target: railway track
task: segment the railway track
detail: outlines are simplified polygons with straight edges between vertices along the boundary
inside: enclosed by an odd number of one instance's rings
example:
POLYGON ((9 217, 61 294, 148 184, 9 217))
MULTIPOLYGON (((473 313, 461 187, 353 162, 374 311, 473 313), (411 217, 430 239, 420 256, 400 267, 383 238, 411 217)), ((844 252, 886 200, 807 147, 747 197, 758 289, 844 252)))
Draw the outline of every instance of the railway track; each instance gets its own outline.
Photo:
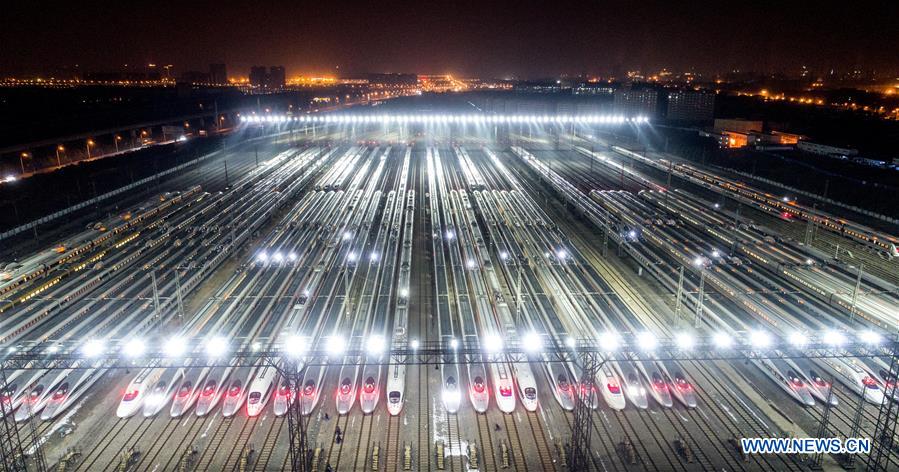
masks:
POLYGON ((386 438, 386 450, 384 451, 385 465, 386 472, 397 472, 399 468, 400 458, 399 430, 400 424, 399 415, 395 416, 389 414, 386 438))
POLYGON ((197 461, 197 470, 209 470, 212 464, 215 455, 222 443, 228 431, 235 420, 233 417, 223 418, 216 427, 207 444, 203 449, 201 454, 197 461))
POLYGON ((366 466, 366 462, 370 460, 371 444, 371 434, 373 419, 373 415, 363 413, 361 423, 358 430, 358 439, 356 442, 355 455, 353 463, 353 470, 361 470, 371 468, 366 466))
POLYGON ((521 471, 526 471, 530 470, 525 457, 517 425, 512 414, 502 414, 504 425, 509 442, 509 447, 511 451, 512 463, 514 470, 521 471))
POLYGON ((495 447, 491 435, 489 422, 486 413, 482 414, 476 413, 476 418, 478 431, 479 447, 479 456, 483 464, 484 469, 488 471, 497 469, 495 458, 495 447))
POLYGON ((241 456, 246 454, 249 450, 249 439, 260 421, 259 417, 250 417, 244 422, 239 433, 238 437, 228 453, 222 466, 222 470, 232 470, 236 468, 240 460, 241 456))
POLYGON ((545 435, 544 429, 536 412, 527 412, 526 415, 535 443, 542 470, 547 471, 556 469, 551 451, 545 435))
POLYGON ((276 417, 273 421, 266 434, 262 444, 254 460, 253 471, 261 471, 266 470, 270 461, 275 448, 278 445, 280 436, 284 426, 287 421, 285 417, 276 417))

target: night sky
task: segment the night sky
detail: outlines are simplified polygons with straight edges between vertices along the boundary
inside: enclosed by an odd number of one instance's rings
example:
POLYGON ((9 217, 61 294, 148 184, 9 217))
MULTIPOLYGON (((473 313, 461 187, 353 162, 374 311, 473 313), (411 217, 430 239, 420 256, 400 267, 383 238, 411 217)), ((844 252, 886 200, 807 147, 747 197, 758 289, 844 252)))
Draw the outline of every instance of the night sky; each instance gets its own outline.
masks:
POLYGON ((113 2, 59 2, 23 1, 5 2, 0 19, 0 75, 47 72, 78 63, 86 71, 119 70, 122 64, 174 64, 176 72, 207 69, 209 62, 226 62, 230 75, 246 75, 250 64, 285 65, 289 74, 334 74, 338 65, 343 75, 367 71, 437 73, 490 77, 544 77, 562 74, 618 74, 631 69, 653 70, 660 68, 721 72, 733 69, 796 72, 802 64, 817 70, 857 67, 882 71, 899 71, 899 2, 890 0, 841 2, 689 1, 590 1, 520 2, 375 1, 368 4, 327 0, 259 3, 254 1, 180 2, 130 0, 113 2))

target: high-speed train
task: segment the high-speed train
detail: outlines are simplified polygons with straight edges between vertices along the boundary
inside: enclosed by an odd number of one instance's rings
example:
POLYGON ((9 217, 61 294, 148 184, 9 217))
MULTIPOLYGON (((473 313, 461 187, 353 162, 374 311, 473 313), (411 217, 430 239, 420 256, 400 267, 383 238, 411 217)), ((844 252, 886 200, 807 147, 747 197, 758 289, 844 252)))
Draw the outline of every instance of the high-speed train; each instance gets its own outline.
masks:
POLYGON ((225 386, 233 367, 215 367, 211 369, 203 383, 196 402, 195 415, 201 417, 211 412, 226 393, 227 388, 225 386))
POLYGON ((697 407, 697 397, 693 384, 689 379, 680 365, 673 361, 660 361, 660 366, 664 373, 667 381, 669 385, 669 389, 673 396, 686 407, 691 408, 697 407))
POLYGON ((489 391, 486 374, 483 364, 479 363, 474 363, 468 366, 468 373, 470 382, 469 395, 473 407, 477 412, 482 413, 486 412, 489 407, 489 391))
POLYGON ((535 378, 529 365, 522 363, 511 363, 511 369, 517 385, 520 399, 522 400, 522 404, 527 411, 536 411, 538 407, 538 398, 535 378))
POLYGON ((568 411, 573 411, 575 407, 576 396, 576 382, 573 382, 566 366, 562 363, 545 361, 543 363, 544 368, 544 372, 550 384, 553 386, 552 391, 554 397, 562 408, 568 411))
POLYGON ((150 391, 144 400, 143 413, 144 417, 150 417, 155 415, 165 407, 172 398, 174 391, 184 377, 185 372, 184 368, 178 367, 169 367, 152 386, 150 391))
POLYGON ((257 416, 261 413, 268 401, 275 387, 275 383, 277 371, 273 366, 265 365, 260 368, 257 374, 250 384, 247 397, 247 414, 251 417, 257 416))
POLYGON ((618 377, 621 381, 622 389, 628 401, 636 407, 640 409, 644 409, 648 408, 648 400, 647 389, 641 383, 636 370, 631 363, 627 362, 618 361, 613 363, 614 369, 617 370, 618 377))
POLYGON ((308 369, 302 381, 302 389, 300 392, 298 400, 301 402, 302 415, 310 415, 319 401, 321 390, 321 383, 325 369, 319 366, 308 369))
POLYGON ((201 395, 203 382, 207 375, 211 369, 204 367, 192 367, 186 371, 180 385, 176 389, 170 410, 170 417, 179 417, 185 413, 191 408, 201 395))
POLYGON ((341 368, 341 373, 336 396, 336 406, 338 414, 343 415, 349 413, 356 400, 356 379, 352 376, 356 373, 355 366, 348 368, 344 367, 341 368))
POLYGON ((804 379, 804 375, 795 368, 785 362, 781 359, 752 359, 753 363, 757 365, 761 371, 778 385, 789 395, 802 404, 808 406, 814 406, 815 402, 809 386, 809 382, 804 379))
POLYGON ((874 375, 864 368, 862 364, 851 358, 839 359, 835 358, 818 359, 819 365, 832 374, 836 380, 838 380, 855 392, 863 395, 866 401, 878 405, 884 402, 885 395, 881 386, 874 375))
POLYGON ((55 418, 81 397, 92 385, 107 372, 104 370, 89 369, 76 371, 68 375, 57 387, 41 412, 41 419, 45 421, 55 418))
POLYGON ((660 405, 666 408, 671 408, 673 405, 673 399, 664 373, 656 362, 650 361, 643 361, 641 362, 636 362, 637 367, 643 375, 647 385, 647 390, 650 396, 660 405))
POLYGON ((387 409, 390 415, 394 416, 399 415, 403 408, 404 396, 405 372, 406 369, 404 364, 398 363, 389 367, 387 381, 387 409))
POLYGON ((365 414, 369 414, 374 411, 378 403, 380 391, 378 377, 380 377, 380 370, 378 366, 374 366, 367 364, 363 371, 361 388, 359 392, 361 410, 365 414))
POLYGON ((626 404, 626 400, 621 388, 619 380, 613 371, 605 366, 597 373, 597 378, 602 382, 599 384, 605 388, 600 388, 601 394, 609 407, 616 410, 621 410, 625 408, 626 404))
POLYGON ((796 367, 798 372, 801 372, 809 382, 808 384, 810 392, 817 400, 826 403, 829 397, 832 405, 836 406, 838 403, 837 395, 830 395, 831 386, 830 382, 824 378, 822 368, 809 359, 796 358, 790 360, 796 367))
POLYGON ((278 383, 278 387, 274 392, 272 398, 274 416, 283 416, 294 402, 297 399, 293 392, 294 388, 289 379, 282 376, 278 383))
POLYGON ((155 367, 142 369, 138 374, 128 385, 117 409, 116 415, 120 418, 128 418, 138 413, 142 407, 144 399, 149 395, 150 391, 160 378, 166 369, 155 367))
POLYGON ((227 382, 222 386, 225 387, 224 395, 222 399, 222 412, 223 416, 228 417, 234 416, 245 402, 247 398, 249 384, 252 380, 256 367, 237 367, 231 374, 227 382))

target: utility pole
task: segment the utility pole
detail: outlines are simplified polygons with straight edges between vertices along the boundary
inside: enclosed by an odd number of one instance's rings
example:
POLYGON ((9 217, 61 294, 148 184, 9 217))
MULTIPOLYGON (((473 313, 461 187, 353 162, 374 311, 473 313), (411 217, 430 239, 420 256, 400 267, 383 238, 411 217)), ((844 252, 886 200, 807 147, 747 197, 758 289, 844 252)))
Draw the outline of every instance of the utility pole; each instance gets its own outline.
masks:
POLYGON ((683 265, 679 269, 678 288, 677 286, 675 305, 674 312, 675 316, 675 320, 679 318, 680 311, 682 302, 683 292, 684 275, 685 269, 683 265))
POLYGON ((152 289, 153 293, 154 313, 154 317, 157 321, 160 317, 159 300, 158 287, 156 278, 155 271, 151 271, 152 289))
POLYGON ((704 306, 704 289, 706 269, 701 267, 700 272, 700 280, 698 292, 697 306, 695 315, 694 320, 694 327, 699 328, 701 323, 703 314, 704 306))
POLYGON ((227 165, 227 160, 225 160, 224 163, 224 170, 226 182, 226 187, 230 185, 229 180, 228 170, 227 165))
POLYGON ((178 306, 179 316, 179 325, 183 325, 184 311, 182 292, 181 286, 180 273, 176 267, 175 271, 176 287, 176 293, 178 306))
POLYGON ((857 275, 856 283, 853 290, 850 311, 850 322, 854 321, 855 314, 857 301, 861 283, 864 266, 864 263, 860 263, 857 275))

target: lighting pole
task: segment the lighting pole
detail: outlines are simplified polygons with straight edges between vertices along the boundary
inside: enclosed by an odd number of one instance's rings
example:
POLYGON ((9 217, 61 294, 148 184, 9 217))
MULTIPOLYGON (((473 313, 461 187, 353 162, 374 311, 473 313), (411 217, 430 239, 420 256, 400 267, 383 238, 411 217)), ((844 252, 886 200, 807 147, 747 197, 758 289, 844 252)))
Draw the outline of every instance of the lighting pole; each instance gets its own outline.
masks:
POLYGON ((119 152, 119 141, 123 138, 119 135, 115 135, 114 141, 116 154, 117 153, 119 152))
POLYGON ((30 154, 27 152, 21 152, 19 158, 20 156, 20 160, 21 174, 24 175, 25 173, 24 159, 30 157, 30 154))
POLYGON ((91 148, 95 143, 92 139, 88 139, 86 142, 87 158, 89 159, 91 158, 91 154, 90 152, 91 148))
POLYGON ((60 144, 56 147, 55 151, 56 153, 57 167, 61 167, 60 151, 65 151, 65 150, 64 146, 60 144))

